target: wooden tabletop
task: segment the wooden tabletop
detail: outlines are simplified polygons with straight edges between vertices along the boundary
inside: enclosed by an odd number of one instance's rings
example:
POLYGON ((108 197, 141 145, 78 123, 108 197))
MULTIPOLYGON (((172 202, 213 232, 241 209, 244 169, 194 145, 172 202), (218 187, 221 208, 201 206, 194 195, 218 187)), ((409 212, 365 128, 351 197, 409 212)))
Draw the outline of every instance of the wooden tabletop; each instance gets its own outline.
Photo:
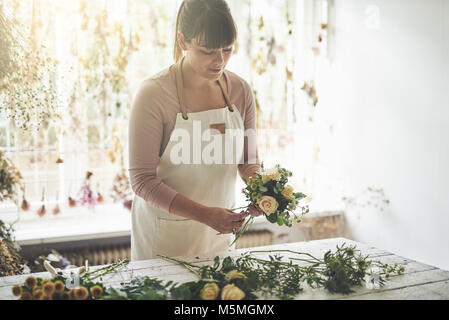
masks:
MULTIPOLYGON (((329 250, 336 251, 336 246, 345 243, 349 245, 356 245, 363 255, 368 255, 372 258, 381 262, 391 264, 397 263, 405 267, 405 272, 401 275, 390 276, 385 285, 377 289, 369 289, 363 286, 353 288, 355 292, 348 295, 340 294, 332 294, 323 289, 311 289, 305 283, 303 286, 304 290, 295 298, 300 299, 318 299, 322 300, 333 299, 356 299, 383 300, 387 299, 412 300, 418 299, 431 300, 449 300, 449 271, 442 270, 435 267, 411 260, 368 245, 343 238, 330 239, 282 244, 253 248, 238 249, 221 256, 238 256, 245 252, 253 250, 272 250, 287 249, 309 253, 318 257, 323 257, 324 253, 329 250)), ((160 259, 130 262, 126 269, 119 273, 109 275, 103 278, 104 286, 115 285, 137 276, 143 276, 156 277, 163 280, 172 280, 179 283, 197 280, 196 276, 183 267, 172 262, 160 259)), ((0 300, 17 299, 11 292, 12 286, 16 284, 22 284, 28 275, 20 275, 0 278, 0 300)), ((214 256, 186 257, 180 258, 199 265, 212 264, 214 256)), ((50 273, 45 272, 32 274, 36 277, 49 278, 50 273)), ((269 253, 256 253, 257 257, 268 258, 269 253)), ((287 258, 288 254, 283 252, 282 256, 287 258)))

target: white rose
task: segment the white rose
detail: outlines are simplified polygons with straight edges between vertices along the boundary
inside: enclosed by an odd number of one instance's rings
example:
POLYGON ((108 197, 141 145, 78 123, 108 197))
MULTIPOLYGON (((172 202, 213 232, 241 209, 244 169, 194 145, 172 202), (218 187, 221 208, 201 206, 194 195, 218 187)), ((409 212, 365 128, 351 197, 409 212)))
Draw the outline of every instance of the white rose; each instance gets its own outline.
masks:
POLYGON ((279 181, 281 177, 281 175, 277 168, 271 168, 273 169, 269 169, 261 173, 262 181, 263 185, 264 184, 270 181, 270 180, 279 181))
POLYGON ((233 284, 227 284, 222 290, 221 296, 222 300, 242 300, 245 296, 245 292, 233 284))
POLYGON ((278 206, 278 203, 275 198, 274 198, 270 196, 263 196, 258 200, 258 204, 261 210, 267 215, 269 215, 273 213, 277 210, 278 206))
POLYGON ((294 197, 293 192, 294 191, 293 187, 289 185, 287 185, 281 192, 284 197, 289 200, 291 200, 295 199, 295 195, 294 197))
POLYGON ((217 297, 220 289, 216 283, 209 283, 205 285, 204 286, 200 292, 200 295, 201 299, 206 300, 215 300, 217 297))
POLYGON ((225 275, 225 279, 228 283, 229 282, 234 279, 246 278, 245 277, 245 275, 243 273, 239 272, 236 270, 231 270, 225 275))

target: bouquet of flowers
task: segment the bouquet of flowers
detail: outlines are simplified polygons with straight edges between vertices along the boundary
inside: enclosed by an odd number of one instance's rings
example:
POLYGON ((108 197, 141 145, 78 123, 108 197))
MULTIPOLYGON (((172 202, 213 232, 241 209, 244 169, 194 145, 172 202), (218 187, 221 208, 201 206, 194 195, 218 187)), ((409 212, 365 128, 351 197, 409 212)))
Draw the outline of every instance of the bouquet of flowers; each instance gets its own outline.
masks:
MULTIPOLYGON (((300 192, 294 192, 294 188, 286 183, 293 173, 277 165, 273 168, 265 170, 262 163, 262 171, 255 176, 248 179, 243 179, 247 187, 242 190, 249 202, 248 206, 232 209, 234 210, 243 208, 247 209, 252 205, 258 205, 263 212, 267 220, 272 223, 276 223, 280 226, 285 225, 291 227, 294 219, 298 224, 301 220, 300 217, 309 212, 308 206, 299 206, 299 201, 307 196, 300 192), (295 212, 298 208, 302 211, 299 215, 295 212)), ((253 221, 254 217, 251 215, 237 234, 231 245, 246 231, 253 221)))

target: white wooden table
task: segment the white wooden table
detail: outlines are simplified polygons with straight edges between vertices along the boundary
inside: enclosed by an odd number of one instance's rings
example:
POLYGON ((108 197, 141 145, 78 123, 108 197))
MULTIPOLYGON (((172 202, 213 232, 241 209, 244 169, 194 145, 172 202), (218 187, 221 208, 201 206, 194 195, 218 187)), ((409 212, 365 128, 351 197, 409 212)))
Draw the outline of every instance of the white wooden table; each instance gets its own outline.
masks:
MULTIPOLYGON (((364 286, 352 288, 356 291, 348 295, 340 294, 332 294, 323 289, 311 289, 305 283, 303 286, 304 290, 298 295, 296 299, 354 299, 383 300, 388 299, 411 300, 449 300, 449 272, 438 268, 395 255, 391 253, 365 244, 342 238, 328 239, 275 245, 253 248, 248 248, 232 251, 223 256, 238 256, 245 252, 252 250, 266 250, 287 249, 309 253, 317 257, 322 257, 327 250, 336 251, 336 246, 345 243, 349 245, 356 245, 363 255, 369 254, 371 258, 378 260, 384 263, 404 265, 405 271, 403 275, 390 276, 385 285, 377 289, 369 289, 364 286)), ((172 262, 161 259, 151 259, 153 260, 138 261, 129 263, 127 269, 118 274, 109 275, 103 278, 105 285, 116 285, 137 276, 143 276, 156 277, 163 280, 172 280, 179 283, 197 280, 196 276, 191 273, 183 267, 172 262)), ((16 284, 22 284, 28 275, 23 275, 0 278, 0 300, 16 299, 11 292, 12 286, 16 284)), ((186 257, 180 257, 185 260, 199 265, 212 264, 214 256, 186 257)), ((32 274, 36 277, 49 278, 51 274, 45 272, 32 274)), ((267 258, 269 253, 257 253, 257 257, 267 258)), ((286 257, 287 253, 281 253, 286 257)))

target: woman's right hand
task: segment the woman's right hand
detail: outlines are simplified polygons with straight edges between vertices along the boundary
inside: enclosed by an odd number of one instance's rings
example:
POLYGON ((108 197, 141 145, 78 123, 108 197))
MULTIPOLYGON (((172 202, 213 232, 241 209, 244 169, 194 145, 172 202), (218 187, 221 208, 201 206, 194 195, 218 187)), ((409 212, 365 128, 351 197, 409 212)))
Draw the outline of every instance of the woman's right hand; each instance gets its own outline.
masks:
POLYGON ((232 231, 238 232, 242 226, 249 212, 244 211, 237 213, 227 209, 216 207, 210 207, 207 209, 205 223, 209 226, 222 234, 234 233, 232 231))

